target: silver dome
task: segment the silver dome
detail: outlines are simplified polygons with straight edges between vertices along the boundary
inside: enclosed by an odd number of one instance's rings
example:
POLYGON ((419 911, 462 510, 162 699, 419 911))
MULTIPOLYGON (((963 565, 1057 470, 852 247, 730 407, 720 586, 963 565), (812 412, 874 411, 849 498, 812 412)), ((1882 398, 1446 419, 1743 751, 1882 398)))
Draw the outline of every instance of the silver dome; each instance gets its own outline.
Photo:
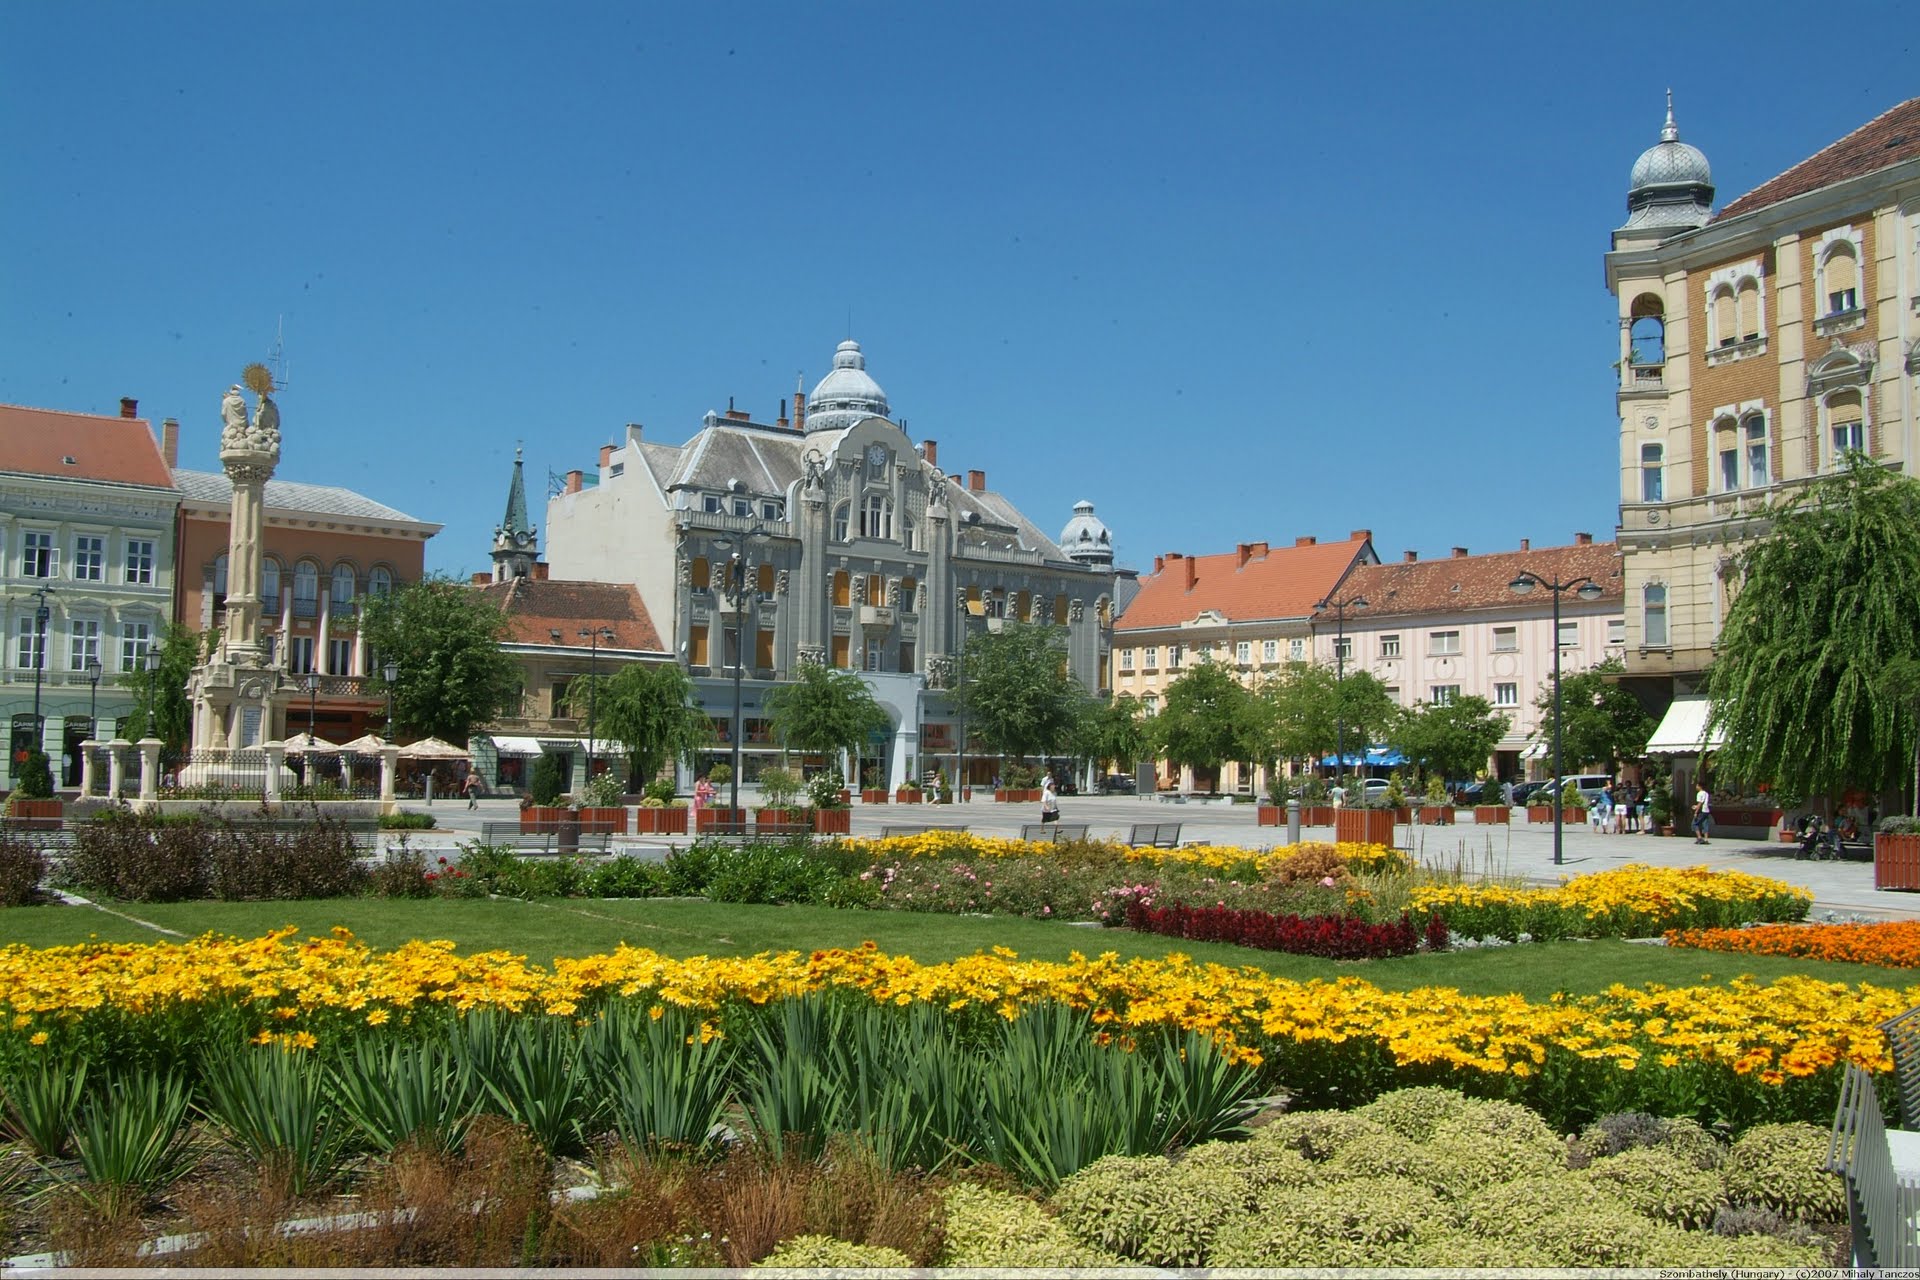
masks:
POLYGON ((1628 202, 1629 214, 1628 227, 1688 228, 1703 225, 1710 216, 1714 192, 1710 165, 1702 151, 1680 140, 1672 109, 1672 95, 1669 89, 1667 116, 1657 144, 1640 154, 1630 172, 1628 202))
POLYGON ((850 339, 841 343, 835 352, 832 371, 815 386, 808 399, 807 431, 844 429, 868 417, 888 417, 890 410, 885 392, 865 371, 865 360, 857 341, 850 339))
POLYGON ((1108 528, 1094 513, 1094 503, 1083 500, 1074 505, 1074 514, 1063 530, 1058 540, 1060 547, 1070 558, 1083 563, 1111 564, 1113 558, 1112 537, 1108 528))

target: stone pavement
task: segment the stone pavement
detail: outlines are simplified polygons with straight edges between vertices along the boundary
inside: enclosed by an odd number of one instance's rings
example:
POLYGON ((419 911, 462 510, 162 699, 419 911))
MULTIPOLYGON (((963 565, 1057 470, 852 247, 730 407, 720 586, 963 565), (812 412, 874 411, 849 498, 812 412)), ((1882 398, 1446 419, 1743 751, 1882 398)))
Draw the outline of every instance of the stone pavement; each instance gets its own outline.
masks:
MULTIPOLYGON (((1869 862, 1814 862, 1795 859, 1796 846, 1717 838, 1703 848, 1686 836, 1596 835, 1583 826, 1567 825, 1562 840, 1563 863, 1552 863, 1552 826, 1521 822, 1510 825, 1401 826, 1396 841, 1429 865, 1495 872, 1544 883, 1635 862, 1665 866, 1706 866, 1769 876, 1806 887, 1815 894, 1814 920, 1829 912, 1867 917, 1920 919, 1920 893, 1875 890, 1869 862)), ((1088 824, 1090 835, 1124 837, 1135 822, 1180 822, 1182 843, 1216 843, 1256 848, 1285 843, 1285 828, 1257 827, 1254 806, 1205 801, 1178 803, 1158 797, 1062 796, 1062 821, 1088 824)), ((1039 821, 1038 804, 1002 804, 978 800, 954 805, 853 805, 852 834, 877 837, 885 825, 963 826, 977 834, 1017 838, 1022 825, 1039 821)), ((449 799, 427 806, 415 799, 404 807, 434 813, 440 829, 414 834, 414 846, 439 849, 479 835, 481 821, 505 822, 518 817, 515 800, 481 800, 478 810, 468 810, 463 799, 449 799)), ((615 847, 663 856, 668 842, 655 836, 615 840, 615 847)), ((1332 839, 1332 828, 1303 828, 1304 839, 1332 839)))

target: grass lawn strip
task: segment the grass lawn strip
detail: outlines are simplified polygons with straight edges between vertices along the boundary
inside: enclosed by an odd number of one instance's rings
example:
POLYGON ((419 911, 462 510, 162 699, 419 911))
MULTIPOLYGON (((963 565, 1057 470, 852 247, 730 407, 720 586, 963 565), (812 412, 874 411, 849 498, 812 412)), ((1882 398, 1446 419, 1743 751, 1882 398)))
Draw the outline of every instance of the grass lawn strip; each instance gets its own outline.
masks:
POLYGON ((142 928, 177 939, 187 939, 187 934, 147 921, 89 899, 64 891, 56 891, 57 898, 66 905, 93 909, 124 920, 142 928))

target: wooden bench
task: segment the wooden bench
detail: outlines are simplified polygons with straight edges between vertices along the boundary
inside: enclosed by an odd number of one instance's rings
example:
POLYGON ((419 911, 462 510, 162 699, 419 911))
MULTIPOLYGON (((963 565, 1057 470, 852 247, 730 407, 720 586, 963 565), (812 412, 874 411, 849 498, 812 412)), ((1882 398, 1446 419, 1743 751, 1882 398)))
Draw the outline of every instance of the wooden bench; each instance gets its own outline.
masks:
POLYGON ((482 826, 482 843, 497 848, 505 848, 529 854, 588 853, 608 853, 610 845, 610 833, 603 832, 569 830, 564 833, 557 827, 545 831, 523 832, 518 823, 484 822, 482 826), (568 842, 563 846, 563 834, 568 842))
POLYGON ((1064 841, 1083 840, 1087 838, 1088 824, 1081 823, 1075 824, 1058 822, 1023 824, 1020 838, 1025 841, 1058 843, 1064 841))
POLYGON ((1132 825, 1127 840, 1128 846, 1176 849, 1179 845, 1182 823, 1137 823, 1132 825))
POLYGON ((965 826, 944 826, 928 824, 894 824, 882 826, 882 838, 906 837, 932 832, 945 832, 964 833, 969 829, 965 826))

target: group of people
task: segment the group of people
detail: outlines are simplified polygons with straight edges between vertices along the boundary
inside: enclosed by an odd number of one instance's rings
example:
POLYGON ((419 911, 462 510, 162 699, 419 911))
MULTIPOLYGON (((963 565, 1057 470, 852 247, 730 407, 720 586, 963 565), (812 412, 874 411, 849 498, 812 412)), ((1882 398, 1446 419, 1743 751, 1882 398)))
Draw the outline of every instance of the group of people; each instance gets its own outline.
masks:
POLYGON ((1651 830, 1650 807, 1647 789, 1638 783, 1623 780, 1613 782, 1602 788, 1588 810, 1588 821, 1593 832, 1610 834, 1635 833, 1651 830))

